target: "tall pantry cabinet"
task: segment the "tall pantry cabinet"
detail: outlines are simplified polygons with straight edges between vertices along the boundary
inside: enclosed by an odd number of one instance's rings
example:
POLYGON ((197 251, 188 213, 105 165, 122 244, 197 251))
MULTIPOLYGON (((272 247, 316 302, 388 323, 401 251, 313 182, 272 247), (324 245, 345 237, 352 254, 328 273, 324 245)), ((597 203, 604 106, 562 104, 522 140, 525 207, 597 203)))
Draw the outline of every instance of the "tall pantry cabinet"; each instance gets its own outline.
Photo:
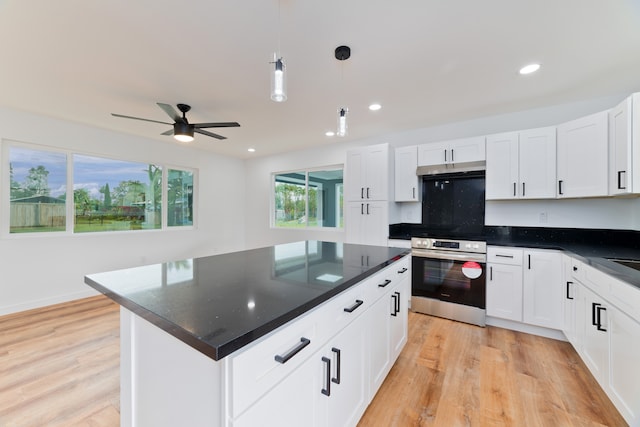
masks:
POLYGON ((369 245, 387 246, 389 219, 389 186, 388 179, 390 171, 389 145, 385 144, 367 146, 347 151, 345 170, 345 242, 369 245))

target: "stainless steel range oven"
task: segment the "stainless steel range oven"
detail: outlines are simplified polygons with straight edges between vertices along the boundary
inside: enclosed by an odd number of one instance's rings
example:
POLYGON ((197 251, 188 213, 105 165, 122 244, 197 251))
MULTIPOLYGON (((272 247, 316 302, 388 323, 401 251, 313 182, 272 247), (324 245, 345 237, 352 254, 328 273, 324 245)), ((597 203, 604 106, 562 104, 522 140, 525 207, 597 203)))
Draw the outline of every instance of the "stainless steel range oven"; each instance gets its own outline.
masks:
POLYGON ((486 266, 486 242, 413 237, 412 242, 412 289, 411 310, 482 326, 485 326, 486 266))

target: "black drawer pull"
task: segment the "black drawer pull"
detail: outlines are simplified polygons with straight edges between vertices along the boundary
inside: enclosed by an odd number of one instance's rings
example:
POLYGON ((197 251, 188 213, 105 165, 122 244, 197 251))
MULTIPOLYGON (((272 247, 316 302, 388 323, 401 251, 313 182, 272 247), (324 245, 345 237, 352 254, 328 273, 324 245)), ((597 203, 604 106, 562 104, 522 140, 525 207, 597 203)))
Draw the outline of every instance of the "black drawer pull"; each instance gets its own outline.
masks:
POLYGON ((597 316, 596 317, 597 308, 602 305, 601 304, 593 302, 592 305, 592 325, 594 326, 598 326, 598 321, 596 320, 597 316))
POLYGON ((398 274, 402 274, 406 272, 409 269, 405 268, 400 269, 402 270, 397 271, 398 274))
POLYGON ((567 281, 566 284, 566 299, 571 300, 575 299, 570 295, 570 284, 573 284, 573 282, 567 281))
POLYGON ((387 286, 387 285, 391 283, 391 280, 387 279, 382 284, 378 284, 379 287, 383 287, 383 288, 387 286))
POLYGON ((515 257, 512 255, 497 254, 494 256, 502 258, 509 258, 513 259, 515 257))
POLYGON ((284 356, 280 355, 275 355, 275 360, 280 363, 284 364, 304 348, 309 345, 311 341, 307 338, 301 337, 300 339, 300 343, 293 348, 286 354, 284 356))
POLYGON ((327 395, 325 396, 330 396, 331 378, 331 360, 328 358, 323 356, 321 360, 326 364, 326 377, 325 384, 326 382, 326 387, 321 390, 322 394, 327 395))
POLYGON ((363 301, 361 300, 356 300, 354 304, 350 307, 344 308, 344 311, 348 313, 351 313, 363 304, 363 301))
POLYGON ((393 293, 397 295, 397 296, 395 309, 397 314, 398 313, 400 312, 400 304, 401 294, 399 292, 395 292, 393 293))
POLYGON ((602 331, 605 332, 608 330, 602 327, 601 318, 601 311, 605 311, 606 313, 606 307, 605 307, 600 306, 596 308, 597 316, 597 322, 596 327, 598 331, 602 331))

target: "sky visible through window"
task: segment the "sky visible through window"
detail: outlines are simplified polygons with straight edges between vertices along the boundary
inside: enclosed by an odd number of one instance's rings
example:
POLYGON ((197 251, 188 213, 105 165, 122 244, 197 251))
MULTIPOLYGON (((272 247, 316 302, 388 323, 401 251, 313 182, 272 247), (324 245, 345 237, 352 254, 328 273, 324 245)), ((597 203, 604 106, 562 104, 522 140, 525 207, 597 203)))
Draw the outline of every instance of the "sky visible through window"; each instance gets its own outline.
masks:
POLYGON ((108 183, 111 190, 115 189, 121 182, 129 180, 145 183, 149 182, 148 166, 146 164, 123 161, 80 155, 74 155, 74 190, 83 189, 87 190, 91 198, 102 199, 103 197, 99 190, 108 183))

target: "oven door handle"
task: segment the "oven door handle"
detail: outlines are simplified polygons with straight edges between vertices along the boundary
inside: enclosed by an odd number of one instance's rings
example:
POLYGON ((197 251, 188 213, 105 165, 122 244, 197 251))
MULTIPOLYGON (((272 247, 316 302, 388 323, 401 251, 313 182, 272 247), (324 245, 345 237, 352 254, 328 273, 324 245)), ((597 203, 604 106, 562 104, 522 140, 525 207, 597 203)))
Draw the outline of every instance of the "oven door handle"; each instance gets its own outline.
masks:
POLYGON ((464 253, 448 251, 428 250, 412 249, 411 255, 415 257, 422 258, 428 258, 448 260, 459 261, 474 261, 482 263, 486 263, 486 254, 476 253, 464 253))

